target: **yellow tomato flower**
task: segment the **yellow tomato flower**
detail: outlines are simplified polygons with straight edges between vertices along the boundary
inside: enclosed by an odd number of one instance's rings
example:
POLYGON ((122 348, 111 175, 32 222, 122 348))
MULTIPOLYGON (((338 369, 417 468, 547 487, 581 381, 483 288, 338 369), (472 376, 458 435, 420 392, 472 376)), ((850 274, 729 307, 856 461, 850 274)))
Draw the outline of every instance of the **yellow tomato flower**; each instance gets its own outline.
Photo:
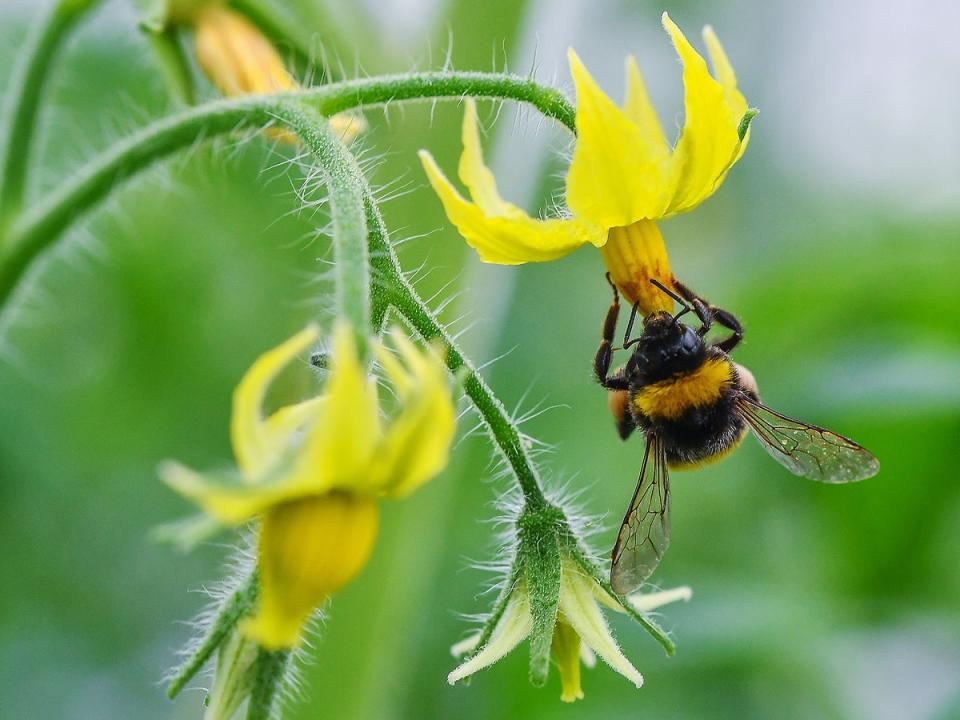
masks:
MULTIPOLYGON (((612 634, 601 610, 601 605, 619 612, 625 611, 610 595, 571 558, 565 555, 560 564, 560 592, 550 652, 559 671, 562 689, 561 700, 568 703, 584 697, 580 683, 580 665, 582 661, 592 668, 596 655, 639 688, 643 683, 643 676, 624 656, 612 634)), ((477 651, 480 634, 475 635, 453 646, 450 651, 456 656, 472 653, 470 657, 448 675, 448 683, 453 684, 500 660, 530 635, 533 628, 529 590, 526 578, 522 574, 517 580, 504 609, 486 644, 477 651)), ((690 588, 685 586, 665 591, 629 596, 628 601, 638 613, 647 613, 665 604, 679 600, 689 600, 692 594, 690 588)))
POLYGON ((492 174, 483 161, 473 100, 466 101, 459 175, 473 201, 466 200, 448 180, 427 151, 419 153, 425 170, 451 221, 485 262, 507 264, 547 261, 558 258, 587 243, 599 247, 614 280, 630 303, 639 301, 642 313, 672 308, 672 300, 649 284, 650 277, 672 287, 673 279, 663 239, 654 221, 692 209, 713 193, 748 145, 750 120, 754 114, 737 88, 735 74, 719 41, 710 28, 703 30, 714 72, 712 77, 705 62, 665 12, 662 21, 682 60, 685 92, 685 124, 676 145, 671 149, 647 93, 639 67, 631 56, 627 61, 627 87, 625 107, 620 108, 603 93, 573 50, 568 53, 577 99, 576 117, 577 141, 566 179, 566 202, 573 217, 537 220, 500 197, 492 174))
POLYGON ((404 498, 446 467, 455 429, 455 410, 443 360, 434 350, 422 351, 398 331, 391 333, 401 359, 377 343, 373 348, 397 399, 390 419, 384 420, 375 381, 368 377, 358 357, 352 329, 341 322, 335 329, 331 370, 322 396, 263 415, 261 408, 268 386, 279 372, 318 340, 318 329, 312 326, 257 359, 234 392, 231 438, 240 478, 229 483, 168 461, 161 469, 162 479, 222 524, 237 525, 259 517, 258 561, 260 590, 256 615, 245 626, 246 633, 265 648, 288 648, 297 644, 304 624, 315 608, 356 576, 368 560, 378 530, 378 497, 404 498))
MULTIPOLYGON (((241 14, 218 2, 203 5, 195 14, 195 48, 197 61, 212 83, 227 97, 269 94, 299 89, 299 85, 289 73, 276 49, 254 24, 241 14)), ((366 129, 366 123, 362 116, 346 113, 333 115, 329 120, 333 129, 344 142, 349 142, 366 129)), ((290 131, 273 128, 269 133, 272 138, 290 144, 297 143, 296 135, 290 131)))

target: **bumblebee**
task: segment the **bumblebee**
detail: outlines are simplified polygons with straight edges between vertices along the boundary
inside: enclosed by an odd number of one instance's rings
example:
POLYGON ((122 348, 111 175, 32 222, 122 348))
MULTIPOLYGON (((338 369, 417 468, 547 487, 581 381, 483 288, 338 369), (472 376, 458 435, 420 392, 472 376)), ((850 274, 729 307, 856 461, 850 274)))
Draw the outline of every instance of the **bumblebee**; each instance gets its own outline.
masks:
POLYGON ((733 315, 706 302, 676 280, 677 293, 652 278, 650 282, 682 306, 677 316, 661 310, 644 317, 642 334, 630 340, 639 307, 633 306, 621 349, 635 348, 625 365, 611 374, 614 335, 620 310, 618 290, 612 282, 613 296, 603 327, 602 339, 594 360, 595 378, 607 391, 619 434, 624 441, 638 428, 645 436, 645 450, 638 481, 612 551, 611 586, 617 594, 627 594, 642 584, 658 565, 670 542, 670 502, 669 469, 692 469, 718 460, 735 450, 750 429, 771 456, 795 475, 827 483, 847 483, 871 477, 879 471, 879 461, 859 444, 829 430, 787 417, 761 404, 754 376, 745 368, 732 361, 729 354, 743 337, 742 327, 733 315), (733 331, 729 337, 711 345, 704 340, 714 321, 733 331), (692 311, 701 323, 696 331, 679 320, 692 311))

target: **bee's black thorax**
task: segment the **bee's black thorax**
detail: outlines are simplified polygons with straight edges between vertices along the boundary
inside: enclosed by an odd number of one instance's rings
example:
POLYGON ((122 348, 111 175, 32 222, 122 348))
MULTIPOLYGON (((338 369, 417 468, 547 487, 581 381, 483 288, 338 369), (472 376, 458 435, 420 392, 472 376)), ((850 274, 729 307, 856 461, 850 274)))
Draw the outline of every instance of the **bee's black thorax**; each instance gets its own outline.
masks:
POLYGON ((718 459, 734 448, 744 436, 745 426, 736 408, 739 380, 736 368, 725 352, 715 347, 707 346, 697 334, 664 312, 647 317, 643 335, 627 367, 629 383, 629 409, 635 424, 646 432, 657 436, 665 448, 668 461, 672 466, 696 465, 718 459))

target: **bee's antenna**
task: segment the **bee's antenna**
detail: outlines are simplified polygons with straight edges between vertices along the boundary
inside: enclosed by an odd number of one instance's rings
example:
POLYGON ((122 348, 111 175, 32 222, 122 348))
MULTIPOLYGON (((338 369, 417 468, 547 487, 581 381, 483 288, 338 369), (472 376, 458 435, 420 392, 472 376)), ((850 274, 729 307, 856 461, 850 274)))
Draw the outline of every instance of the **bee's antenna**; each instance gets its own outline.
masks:
POLYGON ((693 308, 681 297, 669 288, 656 279, 651 278, 650 283, 665 293, 678 303, 683 308, 674 318, 675 322, 686 313, 691 312, 693 308))

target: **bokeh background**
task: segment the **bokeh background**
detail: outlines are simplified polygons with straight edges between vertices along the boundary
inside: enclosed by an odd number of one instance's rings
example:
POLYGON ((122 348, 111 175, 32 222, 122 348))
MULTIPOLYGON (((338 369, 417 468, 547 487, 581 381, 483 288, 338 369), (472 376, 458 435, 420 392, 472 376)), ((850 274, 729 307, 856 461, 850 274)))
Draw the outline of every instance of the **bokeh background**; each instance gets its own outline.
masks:
MULTIPOLYGON (((720 466, 674 476, 674 544, 654 579, 659 586, 693 585, 694 600, 663 612, 680 648, 671 660, 640 629, 612 618, 625 652, 647 677, 640 692, 602 665, 584 674, 585 701, 563 706, 555 672, 544 690, 527 685, 524 647, 465 686, 448 687, 449 647, 470 627, 459 614, 483 611, 488 578, 470 564, 492 558, 492 502, 505 487, 492 479, 489 447, 481 436, 464 438, 445 474, 405 503, 389 505, 373 562, 334 602, 290 717, 373 718, 960 718, 960 320, 960 92, 959 12, 954 2, 707 2, 376 0, 354 3, 291 0, 277 7, 347 75, 442 67, 529 71, 570 91, 564 51, 573 44, 608 92, 621 98, 625 54, 637 54, 667 128, 682 122, 680 69, 658 17, 666 8, 692 39, 709 22, 724 41, 748 100, 760 108, 749 150, 719 193, 694 213, 663 224, 675 269, 688 283, 744 320, 747 336, 737 358, 753 369, 771 406, 855 436, 882 459, 880 476, 849 488, 820 486, 791 477, 751 441, 720 466)), ((148 531, 191 510, 156 478, 156 463, 170 456, 202 468, 228 464, 227 422, 231 389, 252 359, 324 311, 322 216, 302 209, 295 193, 303 176, 264 141, 233 139, 197 150, 135 179, 72 229, 63 249, 39 270, 0 323, 0 716, 11 718, 188 718, 200 715, 201 690, 168 703, 160 681, 204 601, 202 588, 220 576, 230 536, 184 556, 151 541, 148 531)), ((419 289, 462 293, 446 313, 478 362, 500 357, 485 373, 506 403, 522 412, 543 406, 526 430, 557 448, 545 461, 554 483, 581 490, 584 509, 606 518, 595 544, 605 553, 635 480, 643 445, 618 441, 589 369, 608 295, 599 254, 587 248, 551 265, 502 268, 481 265, 447 224, 415 160, 415 149, 429 146, 449 172, 455 167, 461 111, 453 102, 368 112, 372 129, 359 145, 373 180, 396 197, 384 205, 387 218, 408 268, 421 267, 419 289)), ((43 113, 29 197, 39 199, 112 141, 174 108, 128 4, 110 0, 76 33, 59 62, 43 113)), ((488 154, 505 195, 534 212, 557 196, 570 137, 531 112, 485 104, 488 154)), ((5 85, 37 3, 6 0, 0 8, 0 82, 5 85)), ((276 398, 300 396, 314 385, 303 366, 286 379, 276 398)))

